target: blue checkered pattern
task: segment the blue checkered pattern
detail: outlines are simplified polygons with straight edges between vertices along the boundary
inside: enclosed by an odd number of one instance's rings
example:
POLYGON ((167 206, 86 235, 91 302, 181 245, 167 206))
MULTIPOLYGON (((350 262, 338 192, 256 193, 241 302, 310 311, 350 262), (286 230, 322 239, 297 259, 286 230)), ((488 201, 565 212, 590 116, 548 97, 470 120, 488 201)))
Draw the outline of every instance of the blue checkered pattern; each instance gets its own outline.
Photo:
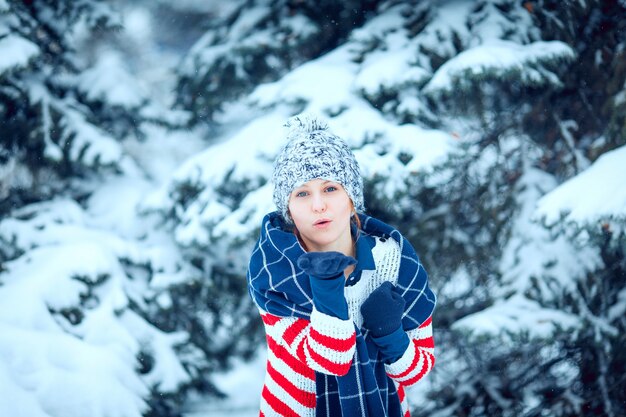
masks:
MULTIPOLYGON (((309 277, 297 267, 297 260, 304 252, 295 235, 291 233, 278 211, 264 216, 260 238, 255 247, 249 263, 248 280, 250 294, 255 303, 263 310, 280 317, 295 317, 309 319, 313 306, 309 277)), ((402 410, 394 383, 387 375, 377 347, 364 329, 356 329, 356 351, 349 373, 340 377, 316 372, 316 416, 389 417, 402 416, 402 410)), ((402 323, 405 331, 417 328, 431 316, 436 302, 436 297, 429 287, 427 275, 410 243, 394 228, 374 218, 360 214, 363 231, 369 235, 393 238, 399 243, 401 250, 401 261, 397 286, 406 302, 402 323)))

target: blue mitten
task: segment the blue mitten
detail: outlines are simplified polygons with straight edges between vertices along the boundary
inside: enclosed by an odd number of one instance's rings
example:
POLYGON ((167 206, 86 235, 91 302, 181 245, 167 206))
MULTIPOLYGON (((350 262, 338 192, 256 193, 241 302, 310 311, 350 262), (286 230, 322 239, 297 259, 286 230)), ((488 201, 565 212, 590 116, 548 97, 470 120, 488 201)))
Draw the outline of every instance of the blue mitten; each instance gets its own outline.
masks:
POLYGON ((336 278, 339 274, 343 275, 343 271, 350 265, 353 265, 357 263, 356 259, 345 255, 339 252, 331 251, 327 252, 309 252, 304 254, 299 257, 297 262, 299 267, 304 270, 304 272, 311 276, 322 280, 336 278))
POLYGON ((402 317, 405 305, 405 301, 401 295, 394 290, 394 286, 389 282, 385 282, 375 289, 364 302, 361 307, 361 312, 363 316, 363 326, 370 331, 373 340, 378 346, 384 361, 387 363, 392 363, 404 354, 405 350, 409 346, 410 340, 402 328, 402 317))
POLYGON ((374 337, 380 337, 388 335, 392 333, 401 326, 401 321, 404 310, 405 302, 401 295, 394 291, 394 286, 390 282, 386 281, 370 294, 370 295, 363 303, 361 307, 361 312, 364 318, 363 327, 367 328, 374 337))
POLYGON ((350 265, 356 264, 356 260, 339 252, 330 251, 332 252, 311 252, 301 255, 298 259, 297 264, 304 272, 310 276, 310 282, 313 298, 313 302, 316 309, 320 312, 337 317, 344 320, 349 318, 347 303, 344 296, 344 292, 345 280, 343 271, 350 265))

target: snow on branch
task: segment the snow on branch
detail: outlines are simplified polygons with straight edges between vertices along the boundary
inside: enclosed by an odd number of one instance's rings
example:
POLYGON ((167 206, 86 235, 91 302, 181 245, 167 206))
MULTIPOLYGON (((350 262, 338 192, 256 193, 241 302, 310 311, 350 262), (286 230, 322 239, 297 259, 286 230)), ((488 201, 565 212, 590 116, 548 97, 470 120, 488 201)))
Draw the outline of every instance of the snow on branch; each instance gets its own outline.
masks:
POLYGON ((76 111, 69 109, 64 109, 66 110, 62 124, 64 131, 64 136, 63 140, 70 143, 70 158, 74 161, 79 161, 85 165, 91 167, 115 165, 122 159, 123 151, 119 143, 102 130, 87 121, 83 115, 76 111))
POLYGON ((626 222, 626 187, 624 179, 626 175, 626 146, 623 146, 600 156, 589 168, 567 181, 538 201, 536 216, 543 219, 550 226, 556 224, 559 220, 580 225, 592 225, 604 220, 614 220, 622 223, 626 222))
MULTIPOLYGON (((0 242, 13 247, 18 256, 5 263, 0 276, 0 379, 4 393, 14 394, 20 409, 33 417, 61 416, 82 417, 88 409, 91 416, 140 417, 148 410, 147 398, 156 386, 163 393, 176 392, 181 386, 190 382, 190 376, 174 349, 188 336, 180 332, 164 332, 135 311, 148 300, 163 294, 166 274, 171 282, 176 281, 179 273, 187 278, 194 275, 180 266, 183 262, 174 247, 164 248, 151 242, 139 243, 119 237, 114 233, 90 227, 90 215, 73 200, 59 198, 52 201, 37 203, 15 210, 14 216, 0 221, 0 242), (155 361, 141 374, 134 371, 140 366, 140 356, 148 355, 155 361), (149 282, 141 271, 155 271, 149 282)), ((16 415, 14 405, 0 400, 0 415, 16 415)))
POLYGON ((146 95, 139 87, 136 79, 129 72, 120 55, 113 53, 104 53, 98 60, 93 67, 83 72, 79 78, 78 89, 92 101, 101 101, 111 105, 123 107, 127 109, 131 109, 139 107, 147 100, 146 95))
POLYGON ((20 36, 13 35, 9 35, 3 38, 0 38, 0 61, 0 76, 9 71, 25 67, 30 61, 40 54, 40 50, 35 44, 20 36))
POLYGON ((31 103, 41 104, 43 117, 41 129, 43 133, 45 146, 44 154, 49 158, 55 161, 59 161, 64 157, 69 159, 73 163, 77 163, 87 167, 96 168, 104 166, 118 166, 123 158, 124 152, 120 144, 110 135, 102 129, 89 121, 86 116, 80 110, 80 104, 67 99, 58 99, 53 96, 46 87, 40 84, 31 84, 29 90, 31 103), (60 133, 59 137, 53 139, 51 133, 57 129, 60 133))
POLYGON ((355 87, 362 91, 364 95, 371 96, 375 96, 386 90, 398 91, 405 85, 421 85, 432 75, 426 70, 410 63, 411 58, 410 51, 405 50, 378 53, 374 59, 370 59, 364 64, 355 80, 355 87))
POLYGON ((427 94, 435 96, 450 94, 459 89, 467 89, 474 83, 489 79, 509 80, 518 82, 525 86, 536 86, 549 85, 560 87, 561 83, 558 76, 553 72, 562 62, 572 61, 575 57, 575 53, 571 47, 560 41, 539 42, 523 45, 508 41, 493 41, 465 51, 452 58, 439 68, 423 90, 427 94))
POLYGON ((515 295, 509 299, 498 302, 492 306, 479 312, 467 316, 453 324, 453 329, 467 334, 474 339, 498 337, 505 341, 514 341, 521 337, 527 337, 531 340, 549 339, 559 330, 571 331, 580 327, 581 323, 576 317, 560 310, 546 308, 522 295, 515 295))
POLYGON ((180 222, 176 230, 176 240, 184 246, 195 244, 208 245, 212 239, 226 234, 235 238, 251 233, 259 224, 264 213, 272 210, 271 190, 269 185, 263 186, 271 169, 271 160, 282 144, 282 136, 280 130, 285 118, 278 115, 272 115, 258 119, 241 130, 229 140, 211 147, 186 161, 173 175, 164 188, 150 195, 143 203, 140 209, 146 212, 168 212, 175 209, 180 222))

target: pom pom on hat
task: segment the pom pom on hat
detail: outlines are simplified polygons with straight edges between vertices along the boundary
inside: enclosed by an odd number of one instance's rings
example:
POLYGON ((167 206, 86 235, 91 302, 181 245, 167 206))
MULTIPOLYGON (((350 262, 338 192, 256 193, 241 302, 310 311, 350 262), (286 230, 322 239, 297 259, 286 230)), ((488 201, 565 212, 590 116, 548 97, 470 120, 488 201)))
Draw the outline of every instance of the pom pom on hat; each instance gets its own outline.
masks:
POLYGON ((288 128, 287 135, 287 142, 279 153, 275 161, 272 179, 274 186, 273 200, 287 223, 292 223, 288 211, 289 196, 294 189, 313 179, 321 179, 333 181, 341 184, 352 201, 357 212, 364 212, 363 183, 359 167, 354 155, 345 141, 329 131, 328 126, 325 122, 311 115, 302 114, 291 118, 284 125, 288 128))
POLYGON ((285 122, 284 127, 288 128, 287 138, 289 139, 293 135, 305 134, 317 131, 324 130, 328 130, 328 126, 326 122, 320 119, 310 115, 306 114, 302 114, 297 116, 292 117, 285 122))

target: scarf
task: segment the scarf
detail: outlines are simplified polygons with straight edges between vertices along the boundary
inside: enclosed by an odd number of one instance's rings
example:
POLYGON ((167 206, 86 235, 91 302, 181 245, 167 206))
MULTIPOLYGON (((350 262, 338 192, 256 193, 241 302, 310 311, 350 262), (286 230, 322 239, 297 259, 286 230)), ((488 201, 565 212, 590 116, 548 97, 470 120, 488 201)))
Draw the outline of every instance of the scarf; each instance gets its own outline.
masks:
MULTIPOLYGON (((308 276, 297 267, 297 259, 305 252, 295 236, 276 211, 264 216, 259 240, 256 244, 249 263, 248 275, 248 288, 253 301, 263 310, 280 317, 297 317, 309 320, 314 305, 308 276)), ((386 374, 384 363, 378 357, 378 349, 365 329, 358 329, 355 324, 356 338, 356 350, 349 372, 341 377, 316 372, 316 416, 392 417, 403 416, 394 382, 386 374)), ((398 279, 396 285, 405 300, 405 310, 402 321, 403 330, 407 331, 417 328, 431 316, 437 299, 428 286, 428 278, 412 245, 394 228, 370 216, 359 214, 363 232, 370 235, 394 239, 400 245, 401 255, 398 279)))

